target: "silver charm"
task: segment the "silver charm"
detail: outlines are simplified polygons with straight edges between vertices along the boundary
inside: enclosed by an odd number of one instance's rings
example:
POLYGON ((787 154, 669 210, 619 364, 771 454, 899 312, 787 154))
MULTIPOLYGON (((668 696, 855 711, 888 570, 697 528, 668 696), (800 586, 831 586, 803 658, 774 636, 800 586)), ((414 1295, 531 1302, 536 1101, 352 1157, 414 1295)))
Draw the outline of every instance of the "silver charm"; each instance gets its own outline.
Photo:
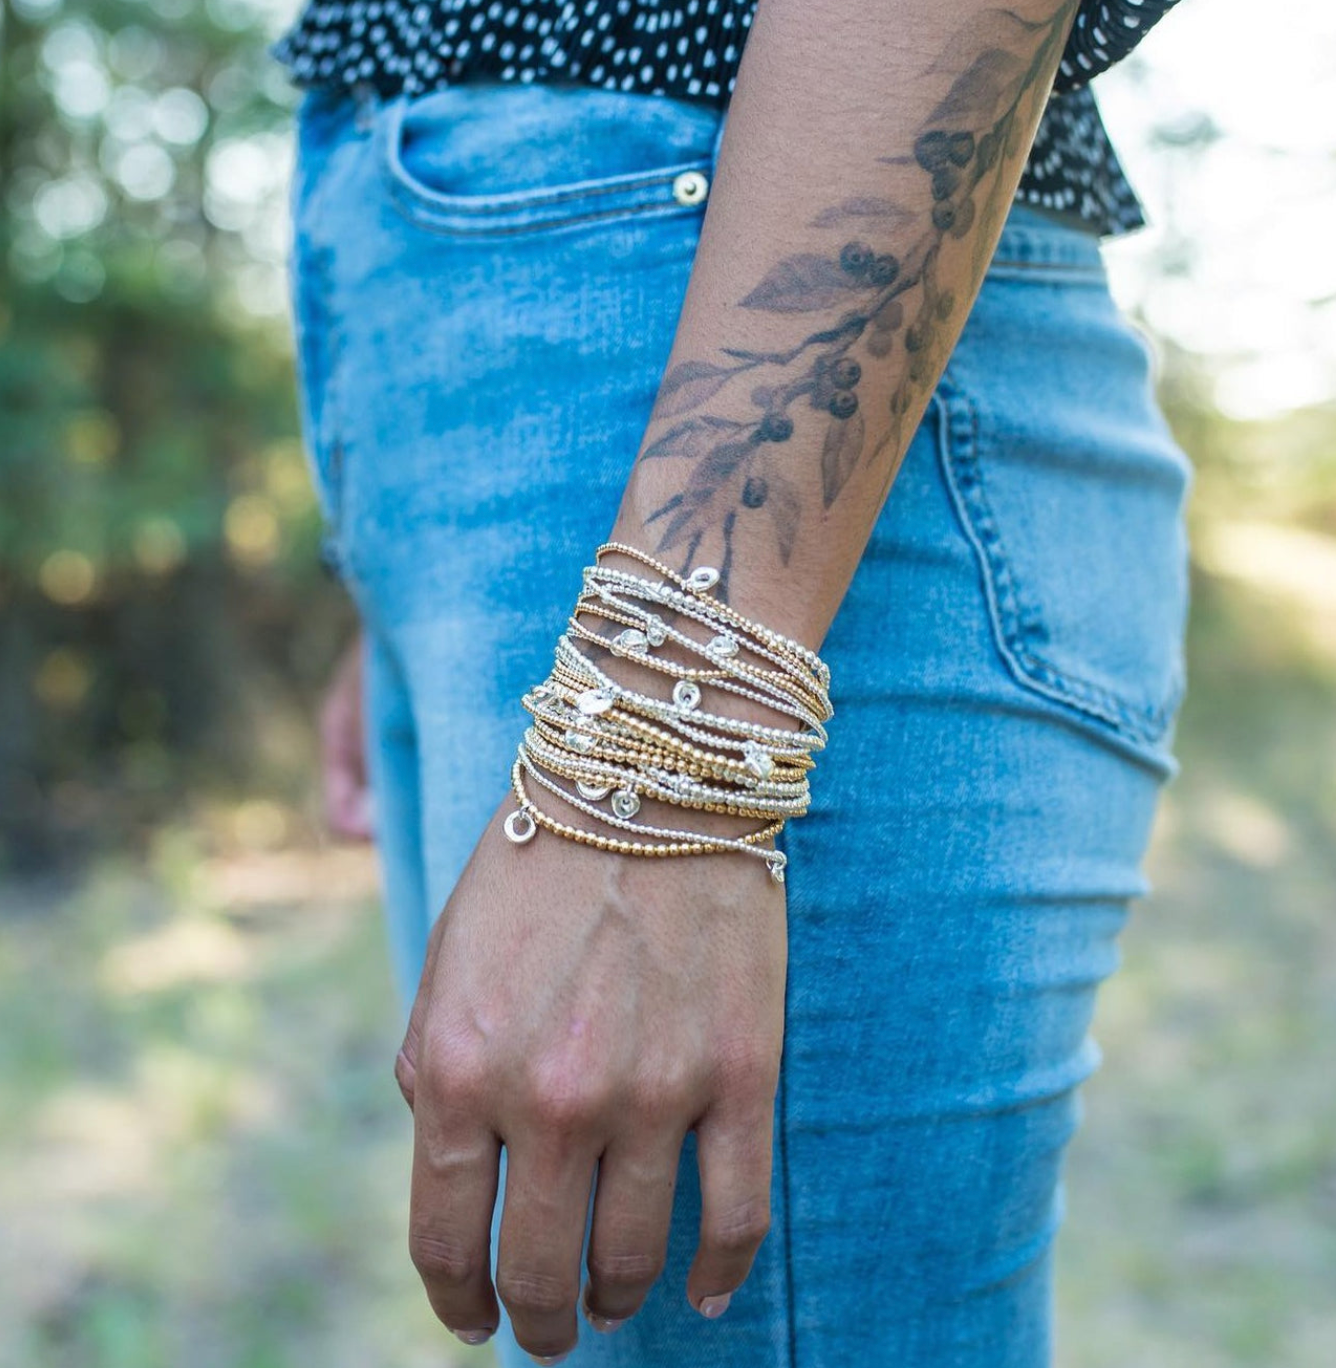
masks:
POLYGON ((637 813, 640 807, 640 800, 637 794, 632 790, 624 788, 614 792, 611 801, 612 810, 616 816, 625 819, 632 817, 637 813))
POLYGON ((582 753, 588 753, 594 746, 594 738, 588 734, 569 728, 564 734, 565 744, 572 749, 582 753))
POLYGON ((745 766, 760 779, 768 779, 773 772, 775 763, 773 755, 768 752, 757 742, 749 739, 743 746, 743 758, 745 766))
POLYGON ((535 685, 530 691, 532 698, 538 701, 546 699, 553 694, 553 689, 546 682, 535 685))
POLYGON ((645 654, 649 646, 649 640, 645 633, 635 628, 627 628, 612 638, 612 646, 628 653, 635 654, 645 654))
POLYGON ((578 696, 576 703, 577 709, 581 714, 590 716, 597 715, 607 712, 613 705, 616 697, 610 689, 600 687, 587 689, 578 696))
POLYGON ((577 780, 577 789, 581 796, 590 801, 600 801, 612 791, 613 785, 609 783, 599 783, 583 780, 577 780))
POLYGON ((673 702, 684 711, 691 711, 698 707, 701 701, 701 691, 698 685, 692 680, 682 679, 675 684, 672 693, 673 702))
POLYGON ((697 592, 704 592, 714 587, 720 579, 720 571, 712 566, 699 566, 692 570, 686 578, 686 586, 690 589, 697 592))
POLYGON ((525 809, 518 809, 507 816, 503 825, 505 835, 513 844, 522 845, 531 840, 536 833, 537 825, 532 816, 525 809))
POLYGON ((767 854, 765 861, 771 877, 777 884, 783 884, 785 880, 785 867, 787 863, 787 856, 782 852, 777 850, 767 854))
POLYGON ((739 647, 738 640, 729 633, 721 633, 710 640, 707 649, 710 654, 726 657, 732 657, 738 653, 739 647))
POLYGON ((666 627, 663 621, 656 616, 650 616, 644 630, 649 644, 656 647, 663 645, 667 637, 666 627))

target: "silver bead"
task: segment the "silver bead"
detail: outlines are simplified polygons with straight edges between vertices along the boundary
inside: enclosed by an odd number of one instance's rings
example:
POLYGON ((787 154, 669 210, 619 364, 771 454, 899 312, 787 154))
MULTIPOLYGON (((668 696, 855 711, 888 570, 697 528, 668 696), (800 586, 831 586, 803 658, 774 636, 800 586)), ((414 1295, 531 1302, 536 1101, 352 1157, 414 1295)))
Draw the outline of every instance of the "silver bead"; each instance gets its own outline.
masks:
POLYGON ((699 566, 692 570, 686 578, 685 582, 688 588, 697 592, 704 592, 714 587, 720 579, 720 571, 712 566, 699 566))
POLYGON ((684 679, 678 681, 673 688, 672 697, 675 704, 684 711, 691 711, 698 707, 702 697, 700 688, 694 681, 684 679))
POLYGON ((611 801, 612 810, 616 816, 625 819, 632 817, 637 813, 640 807, 640 799, 634 791, 629 789, 619 789, 613 793, 611 801))

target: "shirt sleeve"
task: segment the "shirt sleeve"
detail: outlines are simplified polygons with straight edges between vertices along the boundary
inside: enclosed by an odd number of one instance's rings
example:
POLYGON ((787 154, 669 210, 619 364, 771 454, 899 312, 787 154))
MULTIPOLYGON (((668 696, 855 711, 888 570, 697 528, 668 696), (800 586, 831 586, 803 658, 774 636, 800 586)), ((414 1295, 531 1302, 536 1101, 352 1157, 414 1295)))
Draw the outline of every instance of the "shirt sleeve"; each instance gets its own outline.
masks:
POLYGON ((1130 53, 1150 29, 1176 4, 1178 0, 1082 0, 1056 75, 1053 90, 1058 93, 1077 89, 1087 84, 1092 78, 1120 61, 1130 53))

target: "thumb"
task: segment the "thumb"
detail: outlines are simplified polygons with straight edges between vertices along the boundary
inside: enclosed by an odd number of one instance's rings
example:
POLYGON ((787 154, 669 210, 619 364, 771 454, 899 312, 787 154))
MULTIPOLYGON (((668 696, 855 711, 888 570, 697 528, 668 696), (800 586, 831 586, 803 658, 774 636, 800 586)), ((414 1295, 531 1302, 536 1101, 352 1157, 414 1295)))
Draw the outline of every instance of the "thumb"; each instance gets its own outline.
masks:
POLYGON ((424 965, 417 992, 411 1011, 404 1039, 396 1056, 394 1074, 401 1093, 411 1111, 414 1106, 417 1061, 419 1057, 422 1029, 428 1007, 445 919, 443 911, 434 924, 428 942, 424 965))

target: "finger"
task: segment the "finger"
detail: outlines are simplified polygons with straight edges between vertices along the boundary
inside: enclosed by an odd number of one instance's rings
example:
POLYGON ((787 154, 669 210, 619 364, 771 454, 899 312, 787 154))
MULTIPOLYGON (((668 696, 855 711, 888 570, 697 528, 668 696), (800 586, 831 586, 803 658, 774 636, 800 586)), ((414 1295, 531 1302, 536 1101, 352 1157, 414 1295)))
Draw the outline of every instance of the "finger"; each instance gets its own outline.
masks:
POLYGON ((473 1119, 479 1114, 467 1091, 451 1083, 426 1061, 415 1106, 415 1138, 411 1187, 409 1250, 435 1314, 450 1329, 472 1344, 496 1330, 501 1317, 490 1274, 490 1235, 499 1179, 500 1141, 493 1132, 473 1119))
POLYGON ((590 1277, 584 1295, 585 1310, 596 1329, 611 1330, 638 1311, 665 1264, 677 1173, 685 1131, 673 1128, 646 1136, 613 1140, 599 1161, 587 1264, 590 1277))
POLYGON ((430 933, 422 972, 403 1041, 396 1056, 394 1071, 397 1084, 410 1110, 414 1108, 417 1066, 421 1043, 423 1023, 427 1012, 445 920, 444 912, 437 919, 430 933))
POLYGON ((531 1130, 513 1141, 507 1136, 508 1157, 506 1188, 497 1250, 497 1291, 508 1312, 516 1340, 529 1353, 542 1358, 563 1355, 576 1345, 578 1331, 576 1308, 580 1285, 581 1255, 597 1156, 596 1148, 579 1143, 556 1127, 531 1130))
POLYGON ((772 1166, 773 1098, 767 1101, 726 1101, 707 1112, 696 1127, 702 1208, 699 1243, 687 1281, 687 1298, 700 1313, 712 1318, 724 1312, 731 1294, 744 1282, 770 1225, 770 1190, 772 1166))
POLYGON ((361 658, 360 643, 355 643, 345 654, 337 670, 323 709, 320 728, 324 800, 327 820, 337 834, 364 839, 371 835, 370 810, 365 749, 365 726, 362 711, 361 658))

